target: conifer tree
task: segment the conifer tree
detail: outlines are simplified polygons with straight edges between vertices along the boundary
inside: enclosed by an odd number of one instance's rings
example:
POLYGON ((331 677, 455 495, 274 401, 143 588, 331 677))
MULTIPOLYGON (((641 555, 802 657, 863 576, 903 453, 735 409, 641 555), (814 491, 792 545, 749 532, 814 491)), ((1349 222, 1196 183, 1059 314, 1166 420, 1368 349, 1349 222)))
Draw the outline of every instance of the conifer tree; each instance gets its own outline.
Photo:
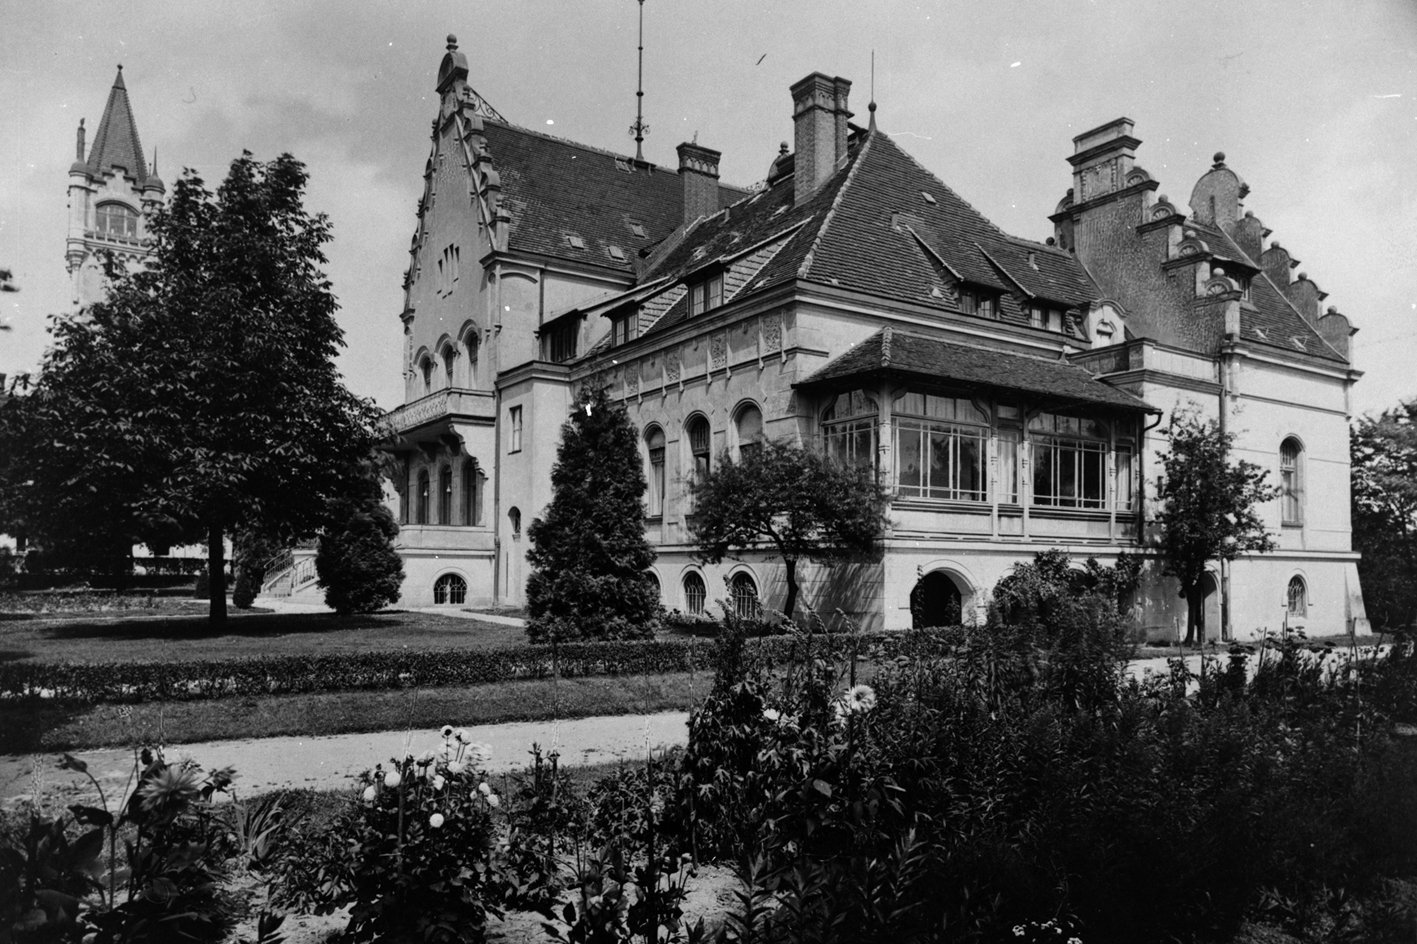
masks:
POLYGON ((638 449, 638 433, 622 405, 610 403, 604 386, 582 388, 571 416, 562 427, 562 437, 552 474, 553 496, 544 516, 530 524, 528 557, 533 569, 527 583, 528 633, 533 642, 590 639, 649 638, 654 632, 659 607, 657 586, 648 569, 656 557, 645 536, 643 496, 647 486, 638 449))

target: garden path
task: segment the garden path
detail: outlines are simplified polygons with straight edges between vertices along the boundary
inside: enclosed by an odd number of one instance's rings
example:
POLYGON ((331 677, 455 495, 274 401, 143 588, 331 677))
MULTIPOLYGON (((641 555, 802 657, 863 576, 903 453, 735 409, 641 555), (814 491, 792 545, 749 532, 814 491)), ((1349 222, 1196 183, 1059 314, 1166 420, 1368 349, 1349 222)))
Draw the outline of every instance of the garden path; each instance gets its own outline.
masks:
MULTIPOLYGON (((437 731, 397 731, 304 738, 288 737, 218 741, 174 746, 168 756, 189 756, 210 770, 228 765, 236 769, 236 792, 247 796, 281 787, 333 790, 352 786, 359 772, 409 752, 417 754, 442 743, 437 731)), ((602 716, 552 722, 521 722, 465 727, 472 741, 490 746, 492 757, 487 770, 496 776, 521 768, 530 762, 529 749, 536 742, 546 751, 559 750, 566 765, 583 765, 644 758, 648 752, 687 742, 687 712, 665 712, 650 715, 602 716)), ((22 799, 38 795, 66 804, 93 790, 84 776, 57 768, 57 754, 39 754, 28 756, 0 756, 0 805, 9 806, 22 799)), ((99 780, 111 802, 123 790, 132 767, 132 752, 124 748, 77 752, 99 780)))

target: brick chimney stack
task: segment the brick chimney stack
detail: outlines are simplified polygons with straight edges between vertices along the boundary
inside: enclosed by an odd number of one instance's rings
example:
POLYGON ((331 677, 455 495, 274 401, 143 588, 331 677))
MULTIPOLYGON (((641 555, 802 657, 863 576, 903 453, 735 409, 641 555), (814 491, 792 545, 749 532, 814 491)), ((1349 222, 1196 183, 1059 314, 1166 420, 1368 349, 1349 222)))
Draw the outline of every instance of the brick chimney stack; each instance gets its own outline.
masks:
POLYGON ((689 142, 679 144, 676 150, 679 158, 679 173, 682 182, 683 204, 683 221, 686 226, 703 217, 709 216, 719 211, 719 164, 721 152, 689 142))
POLYGON ((847 107, 851 82, 841 77, 832 78, 815 71, 791 86, 794 126, 794 201, 799 204, 808 199, 833 172, 844 163, 847 153, 848 120, 852 114, 847 107))

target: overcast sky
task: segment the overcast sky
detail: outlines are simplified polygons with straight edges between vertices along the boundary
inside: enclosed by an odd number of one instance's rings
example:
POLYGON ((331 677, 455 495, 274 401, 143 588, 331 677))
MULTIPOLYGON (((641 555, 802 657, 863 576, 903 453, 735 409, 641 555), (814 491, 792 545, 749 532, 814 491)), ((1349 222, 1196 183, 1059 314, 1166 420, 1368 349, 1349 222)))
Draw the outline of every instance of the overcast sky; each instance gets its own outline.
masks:
MULTIPOLYGON (((693 137, 723 152, 722 179, 743 186, 763 179, 780 141, 791 138, 789 85, 814 69, 850 78, 856 121, 865 124, 874 48, 878 126, 1009 233, 1039 239, 1052 234, 1048 216, 1070 184, 1071 137, 1122 114, 1135 120, 1139 162, 1181 207, 1218 149, 1252 189, 1246 204, 1358 328, 1356 411, 1375 411, 1417 395, 1417 6, 1412 0, 1215 2, 1164 0, 916 2, 892 0, 646 0, 645 13, 646 158, 674 167, 674 146, 693 137)), ((389 408, 401 401, 401 288, 436 102, 433 86, 447 33, 456 33, 470 61, 470 83, 510 121, 603 148, 634 153, 636 0, 446 0, 291 2, 43 2, 0 0, 0 268, 11 268, 22 291, 0 297, 0 373, 34 369, 47 342, 47 314, 66 310, 70 294, 64 263, 67 176, 79 117, 96 130, 117 66, 121 62, 143 146, 170 187, 181 167, 193 167, 214 186, 243 147, 265 160, 288 150, 310 167, 310 204, 335 224, 328 264, 349 346, 340 362, 351 388, 389 408)))

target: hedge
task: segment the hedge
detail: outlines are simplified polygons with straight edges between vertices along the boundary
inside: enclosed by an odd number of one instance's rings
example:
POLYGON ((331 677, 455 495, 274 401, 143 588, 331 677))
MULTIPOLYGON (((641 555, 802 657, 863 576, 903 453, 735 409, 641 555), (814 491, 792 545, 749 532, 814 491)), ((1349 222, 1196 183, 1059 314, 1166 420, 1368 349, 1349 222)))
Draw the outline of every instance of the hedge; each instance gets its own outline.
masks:
MULTIPOLYGON (((554 656, 550 645, 528 645, 489 650, 424 650, 158 663, 136 662, 0 662, 0 699, 41 698, 80 703, 174 701, 277 694, 465 686, 518 680, 569 677, 660 674, 711 668, 713 641, 694 639, 586 642, 560 645, 554 656)), ((863 656, 893 658, 908 646, 903 633, 859 634, 855 643, 863 656)), ((779 636, 748 641, 749 646, 776 664, 794 658, 802 637, 779 636)), ((851 635, 810 636, 813 653, 838 658, 851 651, 851 635)))

